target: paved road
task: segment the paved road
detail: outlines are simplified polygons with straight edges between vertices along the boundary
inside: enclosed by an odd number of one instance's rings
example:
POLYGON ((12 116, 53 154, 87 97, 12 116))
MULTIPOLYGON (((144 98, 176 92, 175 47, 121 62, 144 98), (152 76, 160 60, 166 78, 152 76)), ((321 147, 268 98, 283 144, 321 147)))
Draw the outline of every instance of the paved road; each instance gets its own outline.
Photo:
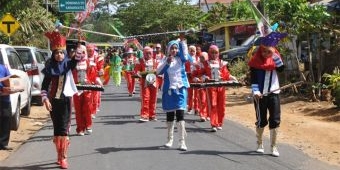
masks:
MULTIPOLYGON (((340 167, 331 166, 311 158, 294 148, 288 145, 280 143, 279 148, 281 156, 277 158, 270 155, 267 151, 265 155, 260 155, 254 152, 256 146, 255 141, 255 135, 253 131, 244 127, 236 122, 226 120, 224 129, 215 133, 210 132, 210 127, 208 122, 201 123, 196 121, 198 118, 193 115, 186 115, 188 136, 187 141, 188 151, 181 151, 177 150, 178 135, 175 132, 175 141, 173 149, 167 149, 160 147, 166 142, 166 133, 165 116, 161 109, 160 99, 157 106, 158 121, 154 122, 139 123, 139 96, 138 92, 134 97, 128 97, 124 83, 121 87, 107 86, 102 96, 102 102, 100 112, 94 120, 94 130, 93 134, 84 136, 75 136, 75 120, 72 118, 71 140, 71 144, 69 152, 69 169, 72 170, 227 170, 333 170, 340 169, 340 167)), ((37 133, 6 160, 0 163, 0 170, 27 170, 50 169, 59 169, 55 163, 56 159, 56 153, 51 139, 52 129, 50 122, 44 128, 37 133)), ((269 151, 269 144, 269 139, 265 139, 265 149, 269 151)))

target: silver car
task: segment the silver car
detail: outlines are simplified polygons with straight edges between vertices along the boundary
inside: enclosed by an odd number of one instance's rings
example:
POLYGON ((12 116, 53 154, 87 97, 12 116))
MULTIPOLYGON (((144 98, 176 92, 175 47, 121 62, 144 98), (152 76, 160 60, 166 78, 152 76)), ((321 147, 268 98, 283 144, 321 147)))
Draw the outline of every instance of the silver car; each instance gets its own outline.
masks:
POLYGON ((11 80, 10 79, 11 85, 11 86, 15 87, 17 86, 24 89, 24 91, 12 94, 10 96, 12 110, 11 125, 11 130, 17 130, 19 126, 20 122, 20 114, 25 115, 29 115, 31 110, 31 86, 28 75, 27 74, 22 61, 21 60, 18 54, 13 47, 4 44, 0 44, 0 64, 4 65, 8 68, 11 75, 15 75, 19 76, 19 78, 15 78, 11 80))
POLYGON ((28 71, 27 72, 30 78, 32 86, 32 102, 40 106, 44 105, 43 104, 41 100, 41 86, 44 75, 40 72, 45 66, 46 59, 44 57, 41 53, 38 48, 34 47, 24 46, 13 46, 18 53, 28 71))

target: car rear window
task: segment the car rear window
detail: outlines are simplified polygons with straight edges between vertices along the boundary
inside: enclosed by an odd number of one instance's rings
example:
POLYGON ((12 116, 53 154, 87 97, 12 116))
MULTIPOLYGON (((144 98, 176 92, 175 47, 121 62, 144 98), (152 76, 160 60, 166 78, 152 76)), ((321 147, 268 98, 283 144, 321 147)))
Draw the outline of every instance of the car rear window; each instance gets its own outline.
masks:
POLYGON ((21 58, 23 63, 26 64, 34 63, 33 62, 33 57, 30 51, 30 49, 16 49, 16 50, 19 54, 20 58, 21 58))
POLYGON ((35 54, 37 62, 37 63, 44 64, 45 62, 44 56, 40 53, 41 52, 36 51, 35 54))
POLYGON ((24 68, 17 53, 12 49, 7 49, 6 51, 8 58, 9 65, 11 66, 11 69, 15 69, 24 71, 24 68))

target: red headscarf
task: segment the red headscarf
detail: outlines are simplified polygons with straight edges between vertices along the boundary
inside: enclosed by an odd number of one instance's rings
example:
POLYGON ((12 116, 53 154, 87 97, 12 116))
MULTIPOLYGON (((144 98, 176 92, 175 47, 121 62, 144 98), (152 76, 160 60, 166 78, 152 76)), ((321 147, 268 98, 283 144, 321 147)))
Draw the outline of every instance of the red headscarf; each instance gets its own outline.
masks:
MULTIPOLYGON (((258 69, 260 69, 268 71, 275 70, 276 68, 275 62, 274 61, 272 57, 263 57, 262 55, 263 49, 264 51, 266 47, 262 45, 261 45, 257 51, 250 60, 248 64, 251 67, 258 69)), ((281 57, 279 53, 275 47, 271 47, 275 49, 274 53, 276 54, 280 57, 281 57)))

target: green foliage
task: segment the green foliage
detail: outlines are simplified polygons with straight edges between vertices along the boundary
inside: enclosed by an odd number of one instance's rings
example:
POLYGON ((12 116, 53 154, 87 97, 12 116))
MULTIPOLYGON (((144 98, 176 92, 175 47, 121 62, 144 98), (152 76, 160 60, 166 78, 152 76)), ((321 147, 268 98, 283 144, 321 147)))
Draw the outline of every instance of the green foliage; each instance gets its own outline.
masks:
POLYGON ((231 74, 232 75, 238 78, 245 76, 249 69, 247 64, 246 62, 242 60, 239 60, 234 63, 236 64, 231 65, 229 68, 229 70, 231 74))
POLYGON ((150 0, 138 1, 136 0, 129 6, 125 8, 118 11, 116 16, 123 23, 122 27, 122 31, 127 35, 137 35, 151 33, 165 32, 170 31, 174 31, 182 28, 186 29, 194 27, 195 28, 198 24, 198 17, 201 12, 195 7, 188 5, 186 1, 182 1, 178 2, 170 0, 150 0))
POLYGON ((335 67, 335 68, 332 74, 325 73, 323 76, 325 79, 329 84, 332 89, 336 89, 336 88, 340 87, 340 71, 339 67, 335 67))
POLYGON ((271 0, 265 0, 265 7, 267 16, 269 16, 270 20, 277 22, 282 22, 286 24, 284 28, 288 32, 296 35, 300 35, 304 36, 305 33, 313 33, 322 32, 323 27, 327 26, 328 23, 331 18, 329 14, 326 11, 326 7, 319 5, 310 6, 306 0, 287 0, 283 1, 271 0))
POLYGON ((217 24, 225 22, 228 16, 228 7, 223 4, 216 2, 207 13, 202 15, 201 18, 202 24, 207 28, 216 24, 217 24))
MULTIPOLYGON (((42 39, 43 33, 50 28, 53 27, 52 16, 49 12, 48 14, 46 10, 42 5, 43 0, 36 1, 36 0, 13 0, 4 2, 3 10, 0 11, 1 17, 5 13, 10 12, 13 17, 19 22, 21 26, 16 33, 11 36, 11 44, 18 45, 32 45, 40 47, 45 45, 47 40, 42 39)), ((2 43, 8 43, 8 38, 2 35, 2 43)))
POLYGON ((323 76, 329 84, 332 90, 332 95, 334 98, 334 104, 338 107, 340 107, 340 71, 339 67, 336 67, 333 72, 334 73, 330 74, 325 73, 323 76))
POLYGON ((243 20, 254 19, 253 16, 251 9, 248 2, 247 1, 243 1, 237 2, 239 1, 233 1, 230 7, 229 6, 230 20, 238 21, 236 20, 243 20))
POLYGON ((313 89, 328 89, 329 87, 330 86, 322 83, 314 83, 312 86, 313 89))

